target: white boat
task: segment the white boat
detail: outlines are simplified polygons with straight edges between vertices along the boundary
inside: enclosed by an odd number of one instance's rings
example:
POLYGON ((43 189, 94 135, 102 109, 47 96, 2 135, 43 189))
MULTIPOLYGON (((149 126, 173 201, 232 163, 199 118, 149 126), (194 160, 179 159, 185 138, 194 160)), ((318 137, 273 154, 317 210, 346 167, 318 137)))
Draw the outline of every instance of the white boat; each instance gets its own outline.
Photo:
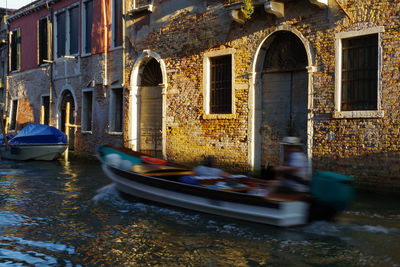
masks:
POLYGON ((6 143, 3 141, 0 145, 0 155, 2 159, 19 160, 52 160, 61 155, 67 148, 68 144, 66 135, 54 127, 51 126, 33 123, 23 128, 18 134, 13 137, 6 143))
MULTIPOLYGON (((289 227, 307 224, 310 220, 312 214, 315 210, 315 199, 308 194, 276 194, 260 195, 256 193, 266 184, 265 180, 240 176, 234 179, 236 183, 243 186, 223 189, 214 186, 225 179, 213 177, 194 178, 192 169, 179 165, 175 165, 169 162, 165 165, 159 165, 147 164, 140 161, 141 154, 127 149, 116 148, 111 146, 100 146, 97 155, 101 162, 104 173, 115 183, 118 190, 127 194, 152 201, 187 209, 248 221, 283 227, 289 227), (183 181, 182 177, 193 177, 190 179, 199 179, 194 185, 183 181), (111 154, 118 160, 109 160, 111 154)), ((332 209, 333 213, 329 212, 329 217, 336 215, 336 210, 332 209)))

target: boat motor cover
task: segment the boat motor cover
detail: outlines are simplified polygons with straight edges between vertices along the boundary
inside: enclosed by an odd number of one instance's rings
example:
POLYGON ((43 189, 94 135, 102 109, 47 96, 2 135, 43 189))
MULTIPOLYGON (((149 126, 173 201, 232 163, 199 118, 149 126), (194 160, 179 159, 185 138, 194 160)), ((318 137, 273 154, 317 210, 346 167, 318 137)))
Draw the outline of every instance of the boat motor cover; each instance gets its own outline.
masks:
POLYGON ((9 140, 9 144, 68 144, 67 136, 62 132, 56 128, 51 126, 36 123, 32 123, 23 128, 22 130, 11 139, 9 140))
POLYGON ((339 210, 344 210, 348 208, 353 198, 354 193, 354 189, 351 183, 355 180, 353 178, 348 176, 333 172, 325 171, 317 171, 313 176, 310 186, 310 190, 311 194, 315 196, 317 200, 321 202, 329 205, 339 210))

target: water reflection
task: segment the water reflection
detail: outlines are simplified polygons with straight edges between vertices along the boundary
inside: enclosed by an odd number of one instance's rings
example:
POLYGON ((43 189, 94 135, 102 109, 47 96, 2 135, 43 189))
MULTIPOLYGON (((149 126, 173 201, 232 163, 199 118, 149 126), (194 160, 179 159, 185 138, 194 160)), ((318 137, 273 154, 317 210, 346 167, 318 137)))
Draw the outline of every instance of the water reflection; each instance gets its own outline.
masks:
POLYGON ((368 265, 393 266, 400 264, 400 237, 399 210, 394 199, 385 198, 370 200, 370 196, 358 199, 352 210, 342 215, 336 223, 318 222, 302 228, 282 229, 157 205, 133 198, 122 197, 104 175, 97 163, 73 163, 66 165, 61 162, 32 162, 20 163, 1 161, 0 169, 0 265, 27 266, 155 266, 311 266, 315 265, 350 266, 364 266, 368 265))

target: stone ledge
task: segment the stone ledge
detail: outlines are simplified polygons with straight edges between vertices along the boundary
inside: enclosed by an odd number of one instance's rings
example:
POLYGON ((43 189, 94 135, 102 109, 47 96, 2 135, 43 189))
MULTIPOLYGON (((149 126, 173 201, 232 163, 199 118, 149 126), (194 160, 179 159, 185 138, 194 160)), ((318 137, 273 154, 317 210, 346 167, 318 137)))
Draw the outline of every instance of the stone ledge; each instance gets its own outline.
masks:
POLYGON ((373 111, 368 110, 364 111, 335 111, 332 115, 333 118, 341 119, 344 118, 380 118, 384 117, 384 112, 383 110, 379 110, 373 111))
POLYGON ((236 119, 236 114, 204 114, 203 118, 206 119, 236 119))

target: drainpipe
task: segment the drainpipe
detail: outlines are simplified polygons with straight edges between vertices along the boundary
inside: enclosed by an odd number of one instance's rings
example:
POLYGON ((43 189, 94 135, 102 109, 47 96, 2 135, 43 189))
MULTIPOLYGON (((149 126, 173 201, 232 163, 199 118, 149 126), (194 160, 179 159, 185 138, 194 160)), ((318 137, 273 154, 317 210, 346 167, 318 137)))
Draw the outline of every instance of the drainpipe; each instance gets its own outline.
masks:
POLYGON ((49 46, 48 56, 49 62, 48 60, 50 67, 49 74, 50 78, 49 99, 49 126, 51 126, 52 122, 52 107, 53 99, 52 92, 54 87, 53 74, 53 69, 54 65, 53 58, 53 10, 51 6, 50 7, 48 2, 47 1, 47 6, 49 10, 48 28, 49 32, 49 40, 48 38, 49 46))
POLYGON ((123 66, 122 71, 122 87, 126 87, 125 85, 126 81, 125 77, 126 65, 125 67, 126 61, 125 55, 126 49, 125 41, 126 29, 126 15, 125 17, 126 11, 126 1, 122 1, 123 7, 122 14, 122 20, 123 18, 122 25, 122 62, 123 66))
POLYGON ((5 21, 7 29, 8 36, 7 49, 7 77, 5 77, 5 104, 4 108, 5 118, 5 130, 4 135, 6 134, 8 130, 9 116, 9 106, 8 108, 9 103, 8 99, 10 94, 9 91, 9 81, 8 77, 10 72, 9 65, 10 67, 10 55, 11 51, 10 46, 11 45, 10 38, 10 25, 8 22, 8 15, 7 18, 5 21))
MULTIPOLYGON (((103 86, 107 86, 108 84, 108 36, 107 19, 106 4, 106 0, 104 0, 102 1, 103 7, 104 25, 104 42, 105 46, 104 53, 105 58, 104 67, 104 73, 103 86)), ((125 2, 124 0, 123 2, 125 2)))

